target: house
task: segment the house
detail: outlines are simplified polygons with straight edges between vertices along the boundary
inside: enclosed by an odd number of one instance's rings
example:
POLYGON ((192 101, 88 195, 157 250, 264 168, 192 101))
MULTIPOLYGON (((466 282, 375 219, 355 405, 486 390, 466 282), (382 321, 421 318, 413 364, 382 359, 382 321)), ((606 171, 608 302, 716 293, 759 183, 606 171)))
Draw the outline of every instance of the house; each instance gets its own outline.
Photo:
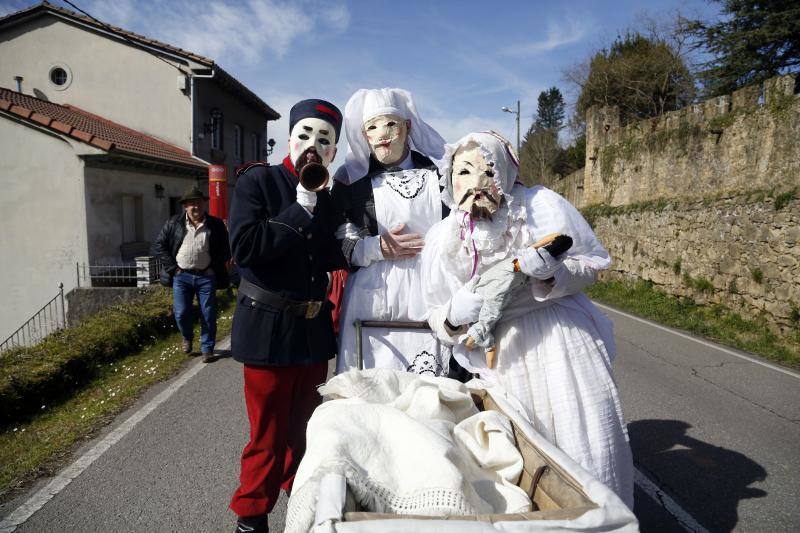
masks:
POLYGON ((265 158, 268 121, 280 118, 278 113, 210 59, 44 2, 0 18, 0 187, 0 206, 4 230, 0 235, 0 286, 4 305, 0 307, 0 342, 56 293, 60 281, 67 291, 76 285, 76 264, 124 264, 145 253, 166 218, 178 210, 177 199, 194 182, 207 188, 208 164, 225 164, 229 177, 241 162, 265 158))

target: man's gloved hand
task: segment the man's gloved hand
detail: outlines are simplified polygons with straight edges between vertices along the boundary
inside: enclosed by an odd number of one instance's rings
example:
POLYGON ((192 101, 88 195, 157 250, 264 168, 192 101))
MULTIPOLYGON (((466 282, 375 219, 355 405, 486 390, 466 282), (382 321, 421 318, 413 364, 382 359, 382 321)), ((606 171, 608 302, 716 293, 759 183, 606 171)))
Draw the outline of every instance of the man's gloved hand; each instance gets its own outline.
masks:
POLYGON ((472 291, 479 278, 475 277, 461 288, 452 296, 447 320, 451 325, 456 326, 476 322, 484 302, 483 296, 472 291))
POLYGON ((526 247, 517 258, 521 272, 531 277, 542 280, 546 280, 552 277, 562 266, 563 259, 554 259, 544 247, 536 249, 530 247, 526 247))
POLYGON ((317 198, 317 194, 304 188, 299 182, 296 188, 296 202, 309 211, 313 212, 316 204, 317 198))
POLYGON ((424 241, 421 235, 413 233, 404 233, 405 225, 401 223, 380 236, 380 246, 383 258, 388 260, 408 258, 419 254, 424 246, 424 241))

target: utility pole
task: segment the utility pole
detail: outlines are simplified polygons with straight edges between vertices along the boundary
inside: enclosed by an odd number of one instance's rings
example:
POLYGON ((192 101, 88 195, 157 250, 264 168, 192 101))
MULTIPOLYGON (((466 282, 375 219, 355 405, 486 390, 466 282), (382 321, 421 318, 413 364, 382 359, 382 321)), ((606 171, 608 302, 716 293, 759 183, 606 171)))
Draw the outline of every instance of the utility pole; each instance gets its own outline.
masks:
POLYGON ((505 106, 501 108, 502 111, 514 114, 516 114, 516 141, 517 157, 521 157, 520 152, 520 100, 517 100, 516 104, 516 111, 512 110, 505 106))

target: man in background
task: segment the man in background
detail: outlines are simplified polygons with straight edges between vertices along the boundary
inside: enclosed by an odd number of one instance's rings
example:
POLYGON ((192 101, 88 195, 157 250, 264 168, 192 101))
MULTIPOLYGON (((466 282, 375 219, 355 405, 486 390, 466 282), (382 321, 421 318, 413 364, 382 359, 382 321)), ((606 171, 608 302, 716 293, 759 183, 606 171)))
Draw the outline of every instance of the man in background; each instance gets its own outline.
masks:
POLYGON ((152 247, 152 254, 162 262, 161 284, 173 287, 173 309, 178 328, 183 338, 182 349, 187 354, 192 352, 194 331, 193 300, 197 297, 201 314, 201 349, 203 361, 207 363, 215 360, 214 350, 216 338, 216 305, 215 290, 228 287, 227 261, 231 258, 227 228, 222 220, 206 213, 204 194, 195 186, 179 199, 184 211, 166 221, 152 247))

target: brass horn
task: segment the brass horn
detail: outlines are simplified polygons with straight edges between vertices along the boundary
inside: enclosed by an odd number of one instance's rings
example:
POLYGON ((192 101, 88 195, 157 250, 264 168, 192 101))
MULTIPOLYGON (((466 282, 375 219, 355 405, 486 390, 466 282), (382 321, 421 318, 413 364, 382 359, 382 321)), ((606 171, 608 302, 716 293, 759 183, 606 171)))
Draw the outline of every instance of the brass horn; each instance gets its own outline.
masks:
POLYGON ((329 178, 329 173, 326 167, 320 163, 310 162, 305 165, 302 168, 299 175, 299 181, 306 190, 313 192, 319 192, 327 185, 329 178))

